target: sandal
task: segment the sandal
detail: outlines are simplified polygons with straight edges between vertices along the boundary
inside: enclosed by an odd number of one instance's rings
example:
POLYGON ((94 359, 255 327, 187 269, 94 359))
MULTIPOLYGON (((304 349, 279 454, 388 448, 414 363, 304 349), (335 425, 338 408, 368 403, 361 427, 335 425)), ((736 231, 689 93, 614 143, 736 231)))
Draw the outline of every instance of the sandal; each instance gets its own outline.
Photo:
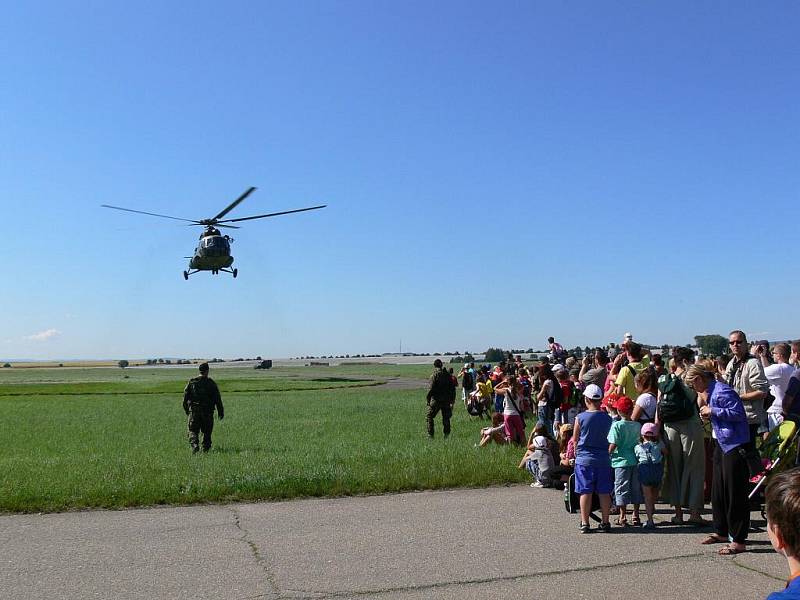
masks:
POLYGON ((739 548, 733 545, 734 544, 730 544, 725 546, 718 551, 718 555, 723 556, 735 555, 741 553, 743 553, 747 551, 746 547, 739 548))
POLYGON ((642 524, 640 518, 636 516, 635 515, 632 519, 632 526, 636 527, 640 527, 642 524))
POLYGON ((672 516, 674 517, 670 518, 670 522, 674 525, 683 525, 684 521, 682 517, 680 518, 676 516, 672 516))
POLYGON ((726 543, 728 540, 716 534, 710 534, 701 541, 701 545, 708 545, 720 543, 726 543))
POLYGON ((623 527, 625 527, 628 525, 627 518, 617 518, 615 521, 615 525, 623 527))
POLYGON ((693 519, 691 518, 687 520, 686 519, 686 523, 695 527, 705 527, 710 525, 711 523, 701 518, 697 519, 693 519))

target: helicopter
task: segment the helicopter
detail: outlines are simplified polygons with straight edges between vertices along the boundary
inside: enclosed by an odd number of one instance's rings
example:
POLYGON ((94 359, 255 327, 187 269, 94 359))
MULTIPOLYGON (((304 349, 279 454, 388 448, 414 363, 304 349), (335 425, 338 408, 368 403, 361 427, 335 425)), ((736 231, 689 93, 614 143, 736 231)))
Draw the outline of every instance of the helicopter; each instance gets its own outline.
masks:
POLYGON ((226 215, 258 188, 250 187, 222 211, 213 217, 200 220, 188 219, 103 204, 102 207, 135 213, 189 222, 193 225, 203 226, 204 230, 200 235, 198 244, 192 257, 184 257, 190 259, 188 270, 183 271, 184 280, 188 280, 189 276, 201 271, 209 271, 215 275, 221 272, 231 273, 234 279, 238 274, 238 269, 230 268, 234 260, 230 248, 234 240, 230 236, 221 234, 218 228, 225 228, 238 229, 239 227, 230 223, 264 218, 325 208, 328 205, 322 205, 272 213, 231 219, 222 219, 226 215))

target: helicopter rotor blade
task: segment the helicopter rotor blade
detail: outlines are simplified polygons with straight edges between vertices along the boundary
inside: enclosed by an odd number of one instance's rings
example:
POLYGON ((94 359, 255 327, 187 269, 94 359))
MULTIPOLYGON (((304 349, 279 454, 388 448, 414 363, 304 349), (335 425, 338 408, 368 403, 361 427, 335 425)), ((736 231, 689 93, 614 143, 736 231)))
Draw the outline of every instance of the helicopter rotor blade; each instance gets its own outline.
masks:
POLYGON ((126 208, 103 204, 102 207, 135 213, 142 214, 164 218, 189 222, 193 224, 201 224, 198 221, 171 216, 153 213, 137 210, 126 208))
POLYGON ((227 207, 213 218, 209 219, 209 221, 216 222, 232 210, 245 199, 254 191, 258 188, 254 187, 250 187, 233 202, 227 207))
POLYGON ((188 226, 193 226, 200 225, 210 227, 215 227, 230 228, 239 229, 240 227, 232 225, 227 225, 216 223, 210 224, 203 222, 194 222, 196 223, 192 223, 188 226))
POLYGON ((253 216, 232 219, 228 219, 220 222, 222 223, 237 222, 270 217, 301 212, 324 208, 328 205, 322 205, 286 211, 285 211, 253 216))

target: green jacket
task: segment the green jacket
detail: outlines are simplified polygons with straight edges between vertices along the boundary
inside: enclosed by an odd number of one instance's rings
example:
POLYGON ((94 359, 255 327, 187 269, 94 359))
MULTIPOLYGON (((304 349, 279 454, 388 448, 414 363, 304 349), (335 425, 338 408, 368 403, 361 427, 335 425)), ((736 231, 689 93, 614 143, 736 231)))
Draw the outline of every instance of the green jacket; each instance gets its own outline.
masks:
POLYGON ((430 379, 429 389, 426 398, 429 404, 432 398, 438 402, 449 403, 453 402, 453 396, 455 389, 453 382, 449 373, 445 368, 436 368, 430 379))
POLYGON ((216 409, 220 419, 224 418, 224 409, 219 390, 215 382, 209 377, 198 376, 189 381, 184 391, 183 406, 184 410, 187 415, 192 411, 211 413, 216 409))

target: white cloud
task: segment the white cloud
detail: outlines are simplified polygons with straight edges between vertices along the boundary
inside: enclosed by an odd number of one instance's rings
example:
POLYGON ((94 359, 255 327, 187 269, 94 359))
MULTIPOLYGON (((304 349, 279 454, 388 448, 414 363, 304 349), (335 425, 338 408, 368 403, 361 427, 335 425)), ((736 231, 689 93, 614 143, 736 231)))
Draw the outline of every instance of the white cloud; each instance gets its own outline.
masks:
POLYGON ((24 337, 23 339, 31 341, 43 342, 58 336, 61 332, 56 329, 52 328, 24 337))

